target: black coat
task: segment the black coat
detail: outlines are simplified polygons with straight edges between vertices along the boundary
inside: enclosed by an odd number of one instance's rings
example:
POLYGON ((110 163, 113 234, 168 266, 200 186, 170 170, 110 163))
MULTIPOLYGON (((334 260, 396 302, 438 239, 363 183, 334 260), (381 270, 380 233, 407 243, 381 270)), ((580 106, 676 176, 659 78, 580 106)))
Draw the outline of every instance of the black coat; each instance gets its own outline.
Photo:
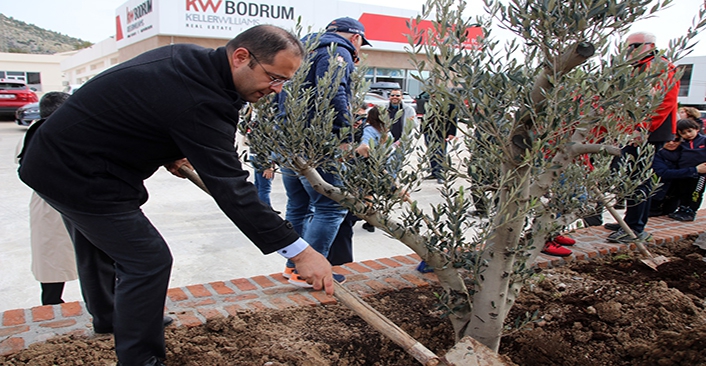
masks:
POLYGON ((91 213, 115 213, 136 210, 147 200, 148 194, 142 182, 164 164, 186 157, 196 169, 221 209, 264 253, 270 253, 293 243, 298 237, 292 226, 259 200, 255 187, 246 181, 248 173, 242 169, 234 145, 239 110, 243 103, 235 89, 225 48, 208 49, 192 45, 172 45, 153 50, 105 71, 88 82, 66 101, 49 119, 32 134, 21 159, 19 173, 22 180, 39 193, 73 209, 91 213))

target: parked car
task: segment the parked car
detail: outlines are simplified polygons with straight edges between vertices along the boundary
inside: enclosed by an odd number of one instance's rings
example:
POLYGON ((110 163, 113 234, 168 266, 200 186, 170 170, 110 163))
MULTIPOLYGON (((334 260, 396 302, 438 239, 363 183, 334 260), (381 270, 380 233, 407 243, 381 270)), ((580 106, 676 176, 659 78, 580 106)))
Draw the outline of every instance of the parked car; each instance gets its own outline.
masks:
POLYGON ((15 119, 17 124, 23 126, 29 126, 33 122, 40 119, 39 106, 39 102, 33 102, 25 105, 17 109, 15 113, 15 119))
POLYGON ((399 83, 395 82, 377 82, 371 84, 368 92, 377 94, 381 96, 386 99, 387 99, 391 90, 397 89, 401 89, 399 83))
POLYGON ((81 84, 69 84, 71 85, 67 85, 63 90, 63 92, 70 94, 72 94, 83 85, 81 84))
POLYGON ((17 109, 29 103, 36 102, 38 101, 38 97, 23 81, 7 79, 0 79, 0 114, 7 114, 14 115, 17 109))
MULTIPOLYGON (((386 100, 389 100, 389 94, 391 90, 401 89, 399 83, 393 82, 378 82, 376 83, 372 83, 368 92, 369 93, 377 94, 382 97, 386 100)), ((403 102, 416 110, 416 101, 408 93, 403 91, 403 102)))
POLYGON ((367 92, 364 99, 366 114, 368 110, 374 106, 378 106, 381 105, 386 106, 388 102, 388 99, 378 94, 370 92, 367 92))

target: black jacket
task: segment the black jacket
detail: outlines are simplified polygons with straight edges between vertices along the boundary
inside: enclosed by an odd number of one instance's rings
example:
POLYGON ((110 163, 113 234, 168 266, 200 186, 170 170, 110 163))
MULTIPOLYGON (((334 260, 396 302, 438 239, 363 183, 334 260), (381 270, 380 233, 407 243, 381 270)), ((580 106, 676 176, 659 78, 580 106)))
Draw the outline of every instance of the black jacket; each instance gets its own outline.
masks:
POLYGON ((39 193, 71 208, 91 213, 112 213, 136 210, 147 200, 148 194, 142 182, 164 164, 186 157, 196 169, 221 209, 265 254, 292 244, 298 237, 292 226, 259 200, 255 187, 246 181, 248 173, 241 168, 234 145, 239 110, 244 104, 235 90, 225 48, 207 49, 192 45, 172 45, 153 50, 105 71, 88 82, 73 95, 42 125, 30 134, 20 161, 19 175, 22 180, 39 193))

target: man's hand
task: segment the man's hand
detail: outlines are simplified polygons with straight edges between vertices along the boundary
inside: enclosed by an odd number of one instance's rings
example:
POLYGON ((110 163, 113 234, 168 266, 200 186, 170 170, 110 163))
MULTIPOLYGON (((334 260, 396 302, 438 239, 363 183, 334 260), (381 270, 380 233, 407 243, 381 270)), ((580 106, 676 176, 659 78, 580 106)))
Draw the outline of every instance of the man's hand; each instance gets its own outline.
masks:
POLYGON ((327 259, 311 247, 307 247, 305 250, 290 259, 295 265, 298 273, 300 277, 313 286, 314 290, 320 290, 323 288, 328 295, 333 295, 334 291, 332 272, 331 266, 327 259))
POLYGON ((268 180, 269 180, 273 179, 274 175, 274 169, 272 168, 266 168, 262 173, 262 177, 268 180))
POLYGON ((177 160, 171 163, 163 165, 171 174, 180 178, 187 178, 183 176, 178 171, 181 166, 186 166, 191 169, 193 170, 193 168, 189 162, 186 158, 182 158, 184 159, 177 160))

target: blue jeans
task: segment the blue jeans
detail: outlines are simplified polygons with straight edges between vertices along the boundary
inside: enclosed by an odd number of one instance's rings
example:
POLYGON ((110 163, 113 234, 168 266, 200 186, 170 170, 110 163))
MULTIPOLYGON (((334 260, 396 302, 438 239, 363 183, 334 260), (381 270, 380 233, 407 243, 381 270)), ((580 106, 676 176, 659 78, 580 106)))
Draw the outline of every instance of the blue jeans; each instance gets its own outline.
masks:
POLYGON ((271 206, 270 196, 272 183, 272 179, 268 179, 264 178, 262 174, 265 169, 261 166, 255 163, 255 159, 253 155, 251 155, 250 161, 253 162, 254 172, 254 184, 257 190, 259 199, 263 202, 270 206, 271 206))
MULTIPOLYGON (((304 177, 287 168, 282 168, 282 177, 287 196, 286 218, 300 235, 311 247, 324 256, 327 256, 338 230, 347 212, 340 204, 317 192, 304 177)), ((320 168, 318 172, 325 181, 335 186, 341 186, 340 178, 334 174, 323 172, 320 168)), ((288 260, 287 267, 295 267, 292 262, 288 260)))

